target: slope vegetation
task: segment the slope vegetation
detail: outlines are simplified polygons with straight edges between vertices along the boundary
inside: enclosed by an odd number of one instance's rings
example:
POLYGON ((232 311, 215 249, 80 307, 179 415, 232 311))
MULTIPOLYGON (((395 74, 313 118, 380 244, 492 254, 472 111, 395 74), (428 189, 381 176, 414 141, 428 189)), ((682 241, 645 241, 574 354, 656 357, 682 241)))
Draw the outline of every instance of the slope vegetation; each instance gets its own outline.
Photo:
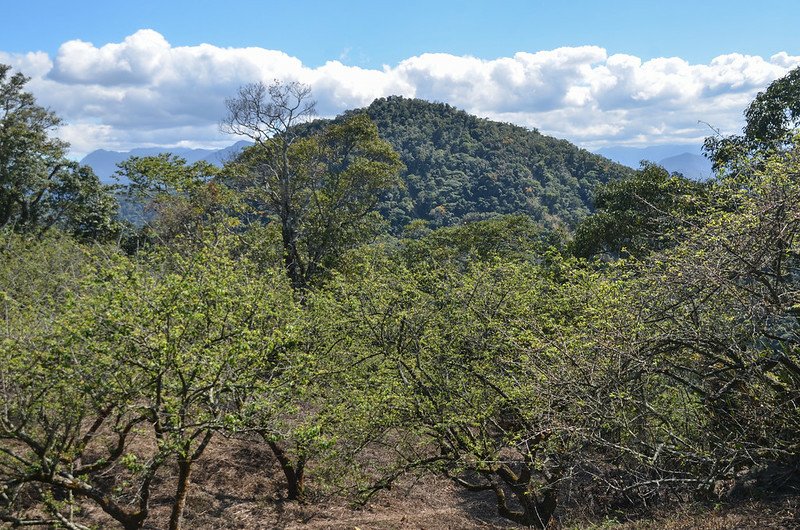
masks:
POLYGON ((368 108, 347 113, 366 112, 377 125, 382 137, 390 142, 399 153, 406 167, 404 174, 406 189, 385 197, 380 210, 396 230, 416 218, 428 221, 433 227, 444 226, 506 214, 526 214, 548 225, 572 227, 591 211, 591 193, 597 184, 628 175, 632 170, 574 145, 515 125, 482 119, 448 105, 398 97, 377 99, 368 108))

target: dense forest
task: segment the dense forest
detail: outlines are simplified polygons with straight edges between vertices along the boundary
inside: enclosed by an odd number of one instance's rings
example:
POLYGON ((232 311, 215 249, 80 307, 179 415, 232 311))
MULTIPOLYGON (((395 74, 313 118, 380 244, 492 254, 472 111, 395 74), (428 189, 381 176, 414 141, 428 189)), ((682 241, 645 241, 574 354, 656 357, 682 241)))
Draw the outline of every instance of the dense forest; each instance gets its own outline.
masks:
MULTIPOLYGON (((377 126, 380 136, 391 144, 399 155, 405 167, 401 174, 405 185, 383 195, 377 209, 390 222, 395 234, 413 220, 425 220, 430 227, 450 226, 466 222, 488 219, 498 215, 524 214, 549 227, 574 228, 577 222, 590 212, 592 192, 596 185, 632 174, 630 169, 563 141, 515 125, 482 119, 442 103, 431 103, 423 100, 391 97, 376 100, 367 108, 346 112, 338 121, 360 113, 368 115, 377 126)), ((326 120, 319 120, 305 127, 315 131, 326 125, 326 120)))
MULTIPOLYGON (((389 97, 330 121, 315 120, 311 89, 299 83, 250 84, 228 99, 221 127, 254 143, 222 168, 167 155, 128 159, 118 169, 129 183, 123 191, 102 185, 92 171, 66 159, 67 145, 52 135, 60 119, 26 92, 27 78, 0 67, 0 523, 12 527, 111 528, 418 527, 613 527, 616 521, 644 519, 691 502, 706 506, 767 495, 797 499, 800 432, 800 143, 800 68, 774 83, 748 106, 743 135, 709 138, 705 144, 718 176, 706 182, 692 181, 648 163, 635 172, 531 130, 483 120, 441 104, 389 97), (411 507, 400 518, 371 520, 353 514, 380 512, 381 500, 420 488, 439 500, 446 485, 470 502, 450 499, 460 518, 414 520, 411 507), (135 224, 119 215, 119 195, 145 212, 135 224)), ((796 512, 777 521, 796 525, 796 512)))

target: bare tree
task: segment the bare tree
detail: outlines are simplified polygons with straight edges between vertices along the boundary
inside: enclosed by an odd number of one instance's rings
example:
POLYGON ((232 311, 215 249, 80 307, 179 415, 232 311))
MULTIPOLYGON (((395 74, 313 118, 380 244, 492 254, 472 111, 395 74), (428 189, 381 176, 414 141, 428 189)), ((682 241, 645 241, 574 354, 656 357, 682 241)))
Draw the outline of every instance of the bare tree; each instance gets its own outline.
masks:
POLYGON ((260 82, 245 85, 240 88, 236 97, 227 99, 226 104, 228 114, 221 124, 221 128, 224 132, 248 137, 258 144, 266 146, 279 145, 289 146, 295 138, 291 130, 292 126, 312 119, 316 114, 315 108, 316 102, 311 99, 311 87, 298 82, 283 83, 277 80, 272 84, 267 86, 260 82))
POLYGON ((300 187, 295 177, 296 171, 290 151, 298 136, 293 127, 313 118, 316 114, 310 87, 298 82, 283 83, 277 80, 267 87, 263 82, 252 83, 241 87, 236 97, 225 100, 228 114, 220 124, 222 132, 248 137, 262 149, 257 161, 255 175, 263 198, 280 219, 285 265, 294 288, 303 287, 302 267, 298 247, 297 209, 295 203, 300 187))
POLYGON ((250 200, 268 217, 280 221, 285 267, 295 292, 301 292, 335 262, 343 252, 368 238, 376 226, 371 217, 382 193, 403 184, 398 175, 403 166, 399 156, 389 143, 380 138, 377 127, 366 114, 353 114, 318 127, 297 127, 315 115, 309 87, 298 83, 276 83, 268 87, 260 83, 243 86, 237 96, 227 101, 228 115, 221 125, 224 131, 249 137, 256 142, 256 146, 246 150, 238 160, 238 174, 250 200))

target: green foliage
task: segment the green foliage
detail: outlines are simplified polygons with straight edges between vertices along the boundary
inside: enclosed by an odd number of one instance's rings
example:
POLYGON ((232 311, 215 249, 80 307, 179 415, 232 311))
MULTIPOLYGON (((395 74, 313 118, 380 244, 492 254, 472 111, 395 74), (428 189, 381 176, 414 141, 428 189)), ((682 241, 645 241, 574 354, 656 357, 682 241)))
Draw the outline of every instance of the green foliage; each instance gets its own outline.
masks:
POLYGON ((385 452, 397 458, 362 487, 368 493, 389 485, 401 474, 417 469, 431 470, 448 476, 467 488, 493 491, 497 497, 500 514, 519 523, 544 527, 554 511, 558 485, 579 431, 594 419, 584 409, 592 390, 576 382, 597 377, 606 368, 598 355, 590 355, 594 343, 587 328, 599 328, 610 313, 604 309, 613 299, 610 289, 601 288, 596 277, 555 258, 548 266, 516 261, 504 262, 492 257, 466 265, 444 261, 417 263, 412 271, 390 250, 375 248, 309 302, 314 311, 325 316, 320 320, 333 364, 338 367, 332 397, 342 396, 344 442, 353 450, 368 447, 371 452, 385 452))
POLYGON ((628 470, 635 470, 635 481, 650 492, 663 481, 685 484, 708 494, 719 480, 731 480, 750 469, 769 464, 795 465, 798 452, 798 401, 800 394, 800 360, 797 349, 800 326, 797 311, 800 189, 796 178, 800 170, 800 158, 794 148, 757 161, 741 160, 737 170, 710 185, 704 207, 684 223, 676 223, 668 237, 674 244, 645 256, 640 262, 618 264, 617 270, 627 270, 624 280, 630 323, 623 335, 609 341, 622 357, 614 410, 602 439, 611 446, 624 449, 621 459, 628 470))
MULTIPOLYGON (((4 324, 0 336, 0 401, 2 408, 0 415, 0 490, 3 494, 0 509, 2 520, 12 523, 26 512, 25 497, 30 491, 29 485, 61 465, 62 459, 73 460, 80 451, 80 438, 74 437, 86 420, 105 400, 102 381, 105 374, 82 366, 79 356, 75 356, 59 342, 60 321, 65 307, 71 306, 81 283, 86 265, 92 259, 90 253, 64 234, 54 230, 38 238, 12 233, 2 233, 0 256, 0 305, 4 324), (100 383, 95 388, 86 382, 100 383)), ((59 512, 51 495, 44 495, 44 512, 59 512)))
POLYGON ((142 256, 135 262, 122 259, 112 267, 104 266, 95 278, 97 294, 88 300, 75 324, 79 329, 75 334, 88 340, 82 346, 93 349, 97 358, 110 353, 124 363, 132 360, 131 369, 142 374, 132 379, 144 378, 133 385, 141 392, 152 393, 148 402, 161 405, 148 412, 156 417, 165 414, 164 429, 176 427, 188 421, 181 414, 200 414, 189 421, 196 427, 206 422, 218 426, 229 408, 224 401, 228 392, 247 391, 258 386, 257 379, 269 380, 270 371, 280 362, 285 351, 284 344, 292 339, 285 329, 293 322, 293 303, 279 273, 258 273, 245 257, 231 257, 227 240, 217 240, 188 255, 160 250, 142 256))
POLYGON ((508 261, 532 260, 541 259, 549 245, 559 243, 556 235, 547 231, 529 217, 523 215, 501 216, 488 220, 469 223, 462 226, 440 228, 436 230, 413 228, 406 231, 410 235, 418 237, 402 239, 403 256, 411 267, 447 261, 467 265, 474 260, 487 261, 497 260, 508 261))
POLYGON ((631 177, 613 181, 600 186, 595 190, 594 203, 597 212, 587 218, 578 225, 572 244, 573 253, 582 257, 609 255, 613 257, 626 256, 640 257, 652 251, 670 245, 669 232, 679 224, 689 222, 692 214, 702 208, 708 185, 689 180, 678 174, 670 174, 659 166, 646 164, 631 177))
MULTIPOLYGON (((282 413, 272 407, 281 372, 293 362, 288 353, 294 340, 296 307, 282 274, 257 272, 247 259, 231 256, 229 241, 215 237, 191 254, 164 249, 143 253, 134 260, 120 256, 95 261, 51 316, 49 326, 36 328, 35 321, 20 323, 2 344, 3 368, 4 391, 0 433, 4 461, 0 476, 5 488, 18 489, 34 485, 60 488, 92 501, 127 528, 140 528, 148 516, 150 489, 160 467, 173 459, 186 473, 178 476, 177 499, 187 491, 190 465, 202 454, 214 432, 234 430, 243 423, 241 403, 259 403, 259 409, 282 413), (109 481, 104 474, 119 460, 124 468, 109 481), (144 436, 150 443, 133 443, 144 436)), ((18 263, 22 271, 38 266, 27 259, 18 263)), ((172 518, 179 522, 182 505, 176 501, 172 518)), ((7 498, 6 510, 15 510, 13 498, 7 498)), ((18 307, 11 315, 23 314, 18 307)))
MULTIPOLYGON (((524 214, 551 227, 565 226, 570 228, 591 211, 590 198, 595 185, 630 174, 629 169, 581 149, 563 140, 557 140, 517 126, 481 119, 446 105, 399 97, 377 99, 363 111, 375 122, 382 137, 394 147, 406 168, 402 175, 406 186, 384 193, 379 210, 397 234, 412 220, 423 219, 433 227, 447 226, 509 214, 524 214)), ((340 119, 346 119, 353 113, 345 113, 340 119)))
POLYGON ((794 69, 782 78, 772 82, 766 90, 759 93, 746 109, 744 115, 746 122, 742 135, 721 136, 719 135, 706 138, 704 148, 713 161, 716 169, 722 168, 743 156, 758 157, 770 152, 797 145, 795 138, 800 120, 800 67, 794 69))
POLYGON ((116 202, 89 167, 82 167, 64 158, 69 144, 49 136, 62 121, 51 111, 36 104, 35 97, 23 90, 29 79, 19 73, 9 76, 10 66, 0 64, 0 228, 10 227, 18 231, 43 232, 53 226, 59 226, 79 237, 92 240, 111 237, 116 230, 116 202))
POLYGON ((166 153, 152 157, 133 157, 119 164, 118 176, 126 178, 130 183, 126 189, 126 197, 122 197, 123 205, 128 207, 128 219, 132 222, 123 245, 129 251, 150 244, 201 243, 209 230, 226 231, 234 230, 240 223, 239 219, 245 210, 240 197, 223 182, 218 168, 204 161, 188 164, 182 158, 166 153), (136 212, 138 204, 142 209, 136 212))
POLYGON ((147 157, 132 157, 120 164, 116 175, 128 179, 130 183, 128 187, 130 193, 152 199, 160 195, 189 192, 202 187, 213 177, 219 173, 219 168, 202 160, 186 166, 186 159, 166 153, 155 156, 147 157))
POLYGON ((246 149, 232 170, 237 173, 236 186, 244 190, 250 202, 263 217, 280 225, 286 269, 294 287, 300 291, 328 270, 343 252, 360 244, 375 234, 379 221, 374 212, 380 193, 400 185, 397 175, 402 166, 398 157, 389 144, 379 138, 377 129, 366 115, 357 114, 344 121, 332 124, 316 134, 290 141, 286 138, 271 139, 246 149))
POLYGON ((800 123, 800 68, 795 68, 786 75, 770 84, 766 91, 760 92, 747 108, 745 112, 746 125, 743 131, 746 139, 759 142, 765 145, 779 146, 789 139, 800 123))

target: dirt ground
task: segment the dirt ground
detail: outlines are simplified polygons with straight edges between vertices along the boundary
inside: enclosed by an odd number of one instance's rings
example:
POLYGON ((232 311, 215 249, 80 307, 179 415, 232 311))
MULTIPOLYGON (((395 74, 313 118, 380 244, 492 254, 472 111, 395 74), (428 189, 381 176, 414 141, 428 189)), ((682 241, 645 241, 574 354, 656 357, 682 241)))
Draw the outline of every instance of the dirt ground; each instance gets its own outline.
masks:
MULTIPOLYGON (((284 500, 281 472, 265 447, 240 441, 220 439, 212 443, 201 460, 196 463, 184 519, 184 528, 191 530, 232 529, 386 530, 391 529, 434 530, 443 529, 499 529, 520 527, 497 516, 492 495, 466 492, 449 481, 426 476, 423 480, 404 480, 390 491, 378 493, 365 507, 352 506, 346 499, 311 495, 311 501, 303 505, 284 500)), ((785 496, 725 505, 683 505, 660 509, 657 513, 638 520, 625 520, 623 516, 594 518, 561 512, 549 527, 554 530, 675 530, 800 529, 800 496, 785 496)), ((159 488, 151 503, 152 511, 145 528, 149 530, 160 530, 166 527, 171 500, 167 487, 159 488)), ((116 528, 115 523, 98 509, 87 505, 84 513, 97 528, 116 528)))

